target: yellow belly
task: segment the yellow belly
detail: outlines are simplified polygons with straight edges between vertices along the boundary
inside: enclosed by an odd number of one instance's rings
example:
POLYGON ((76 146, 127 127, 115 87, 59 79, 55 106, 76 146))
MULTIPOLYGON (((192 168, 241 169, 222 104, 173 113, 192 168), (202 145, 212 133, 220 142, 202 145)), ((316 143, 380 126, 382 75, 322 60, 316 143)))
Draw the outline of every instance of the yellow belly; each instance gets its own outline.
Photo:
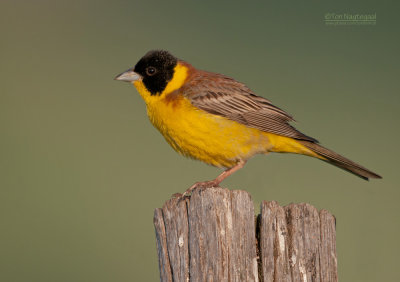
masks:
POLYGON ((256 129, 250 128, 238 123, 219 116, 209 114, 192 106, 187 99, 182 97, 177 101, 168 103, 163 100, 147 106, 148 115, 152 123, 162 134, 170 145, 178 152, 186 156, 197 159, 209 164, 220 167, 230 167, 236 164, 240 159, 247 160, 255 154, 266 152, 270 146, 267 135, 256 129))

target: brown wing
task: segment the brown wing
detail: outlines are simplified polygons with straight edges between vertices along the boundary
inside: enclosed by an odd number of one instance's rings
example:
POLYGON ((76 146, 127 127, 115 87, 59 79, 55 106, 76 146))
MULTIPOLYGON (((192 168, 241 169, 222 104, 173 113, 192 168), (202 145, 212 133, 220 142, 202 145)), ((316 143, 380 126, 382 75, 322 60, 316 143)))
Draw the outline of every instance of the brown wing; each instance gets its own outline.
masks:
POLYGON ((289 122, 294 120, 290 114, 275 106, 268 100, 262 97, 255 95, 248 87, 243 84, 238 82, 231 78, 218 74, 200 71, 196 71, 182 89, 182 94, 188 98, 194 106, 212 114, 219 115, 253 128, 272 133, 301 140, 307 140, 313 142, 318 142, 317 140, 303 134, 290 125, 289 122))

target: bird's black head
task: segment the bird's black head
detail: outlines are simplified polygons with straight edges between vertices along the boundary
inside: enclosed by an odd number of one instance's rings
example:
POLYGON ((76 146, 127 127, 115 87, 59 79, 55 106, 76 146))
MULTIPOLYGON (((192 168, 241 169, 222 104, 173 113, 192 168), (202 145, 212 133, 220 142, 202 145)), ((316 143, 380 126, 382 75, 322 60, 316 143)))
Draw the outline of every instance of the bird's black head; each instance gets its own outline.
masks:
POLYGON ((134 68, 134 72, 142 76, 143 83, 147 89, 152 95, 156 95, 161 93, 166 87, 168 83, 172 78, 174 73, 174 69, 177 64, 178 59, 172 55, 168 51, 158 50, 153 50, 155 51, 150 51, 143 57, 138 61, 134 68))

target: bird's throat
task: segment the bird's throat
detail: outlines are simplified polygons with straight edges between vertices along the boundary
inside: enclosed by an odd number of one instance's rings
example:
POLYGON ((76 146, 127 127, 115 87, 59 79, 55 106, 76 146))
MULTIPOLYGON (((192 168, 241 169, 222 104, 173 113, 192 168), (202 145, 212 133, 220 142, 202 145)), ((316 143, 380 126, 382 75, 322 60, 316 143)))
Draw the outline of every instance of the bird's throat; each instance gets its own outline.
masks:
POLYGON ((133 82, 134 85, 139 93, 146 103, 148 105, 160 100, 160 99, 164 98, 169 94, 180 88, 185 82, 188 76, 189 70, 188 66, 179 62, 174 69, 174 73, 173 78, 169 81, 164 89, 161 93, 157 93, 157 95, 152 95, 150 91, 146 87, 143 81, 137 81, 133 82))

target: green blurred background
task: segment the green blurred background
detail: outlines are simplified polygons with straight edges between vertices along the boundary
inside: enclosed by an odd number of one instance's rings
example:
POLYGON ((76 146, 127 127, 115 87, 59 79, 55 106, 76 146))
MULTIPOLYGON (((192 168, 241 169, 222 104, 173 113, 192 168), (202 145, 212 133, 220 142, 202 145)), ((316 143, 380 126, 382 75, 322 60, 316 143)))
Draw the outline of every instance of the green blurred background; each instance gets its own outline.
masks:
POLYGON ((398 176, 399 138, 399 32, 398 9, 382 2, 295 1, 266 4, 259 1, 185 1, 142 1, 10 1, 2 0, 0 6, 1 55, 0 82, 0 186, 0 281, 157 281, 159 276, 152 219, 154 210, 174 193, 183 191, 196 181, 212 179, 220 170, 176 154, 147 120, 144 103, 132 85, 112 80, 114 76, 132 66, 148 50, 158 48, 166 49, 199 68, 226 74, 246 83, 251 89, 293 114, 298 121, 296 128, 319 139, 321 143, 383 175, 384 179, 367 182, 317 160, 297 155, 276 155, 254 157, 246 167, 224 182, 222 186, 249 191, 257 205, 263 200, 277 200, 281 204, 304 201, 328 210, 337 217, 337 244, 340 281, 397 281, 400 226, 398 176), (331 13, 377 13, 377 26, 326 26, 323 15, 331 13))

